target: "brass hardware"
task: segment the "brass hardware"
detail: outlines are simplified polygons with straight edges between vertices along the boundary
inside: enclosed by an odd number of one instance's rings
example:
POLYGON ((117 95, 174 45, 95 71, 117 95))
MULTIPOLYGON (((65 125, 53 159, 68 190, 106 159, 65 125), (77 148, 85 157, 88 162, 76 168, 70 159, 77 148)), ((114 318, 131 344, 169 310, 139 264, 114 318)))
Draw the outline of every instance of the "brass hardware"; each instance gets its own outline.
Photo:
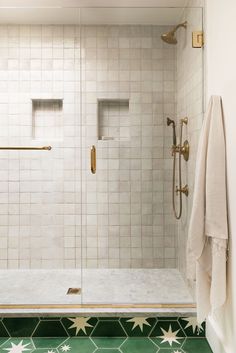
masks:
POLYGON ((185 161, 188 161, 189 159, 189 151, 190 149, 188 140, 185 140, 182 147, 181 148, 181 153, 183 156, 185 161))
POLYGON ((173 131, 173 146, 177 145, 176 144, 176 126, 175 121, 171 119, 168 117, 167 118, 167 126, 168 126, 172 125, 173 131))
MULTIPOLYGON (((186 139, 183 144, 182 142, 183 130, 183 126, 188 124, 188 117, 180 118, 180 142, 177 146, 175 142, 173 142, 172 149, 173 163, 172 189, 172 206, 174 215, 177 220, 181 219, 182 211, 182 194, 188 195, 188 185, 182 186, 182 165, 182 155, 185 161, 188 161, 189 157, 189 144, 186 139), (178 161, 178 173, 179 185, 175 187, 176 169, 176 156, 179 152, 178 161), (178 196, 179 200, 179 208, 177 211, 176 202, 175 191, 178 196)), ((175 125, 174 121, 167 117, 167 126, 173 125, 173 140, 176 141, 175 130, 175 125)))
POLYGON ((69 288, 67 292, 67 295, 77 295, 81 294, 81 288, 69 288))
POLYGON ((190 151, 189 143, 186 139, 181 147, 181 145, 174 146, 176 145, 173 145, 172 148, 172 155, 173 157, 175 153, 181 153, 179 154, 183 155, 185 161, 188 161, 189 159, 189 149, 190 151))
POLYGON ((91 170, 92 174, 95 174, 96 172, 96 147, 93 145, 91 148, 91 170))
POLYGON ((168 32, 164 33, 161 35, 161 39, 165 42, 169 44, 177 44, 177 40, 175 36, 175 32, 181 27, 185 28, 186 30, 187 26, 187 21, 186 21, 182 23, 181 23, 174 27, 174 29, 168 32))
POLYGON ((176 194, 178 194, 180 192, 184 194, 185 194, 186 197, 188 197, 189 193, 189 189, 187 183, 184 187, 180 188, 179 189, 176 185, 176 194))
POLYGON ((195 48, 202 48, 204 45, 204 35, 203 31, 196 31, 192 32, 192 47, 195 48))
POLYGON ((0 150, 50 150, 53 148, 50 146, 44 146, 40 147, 39 145, 39 147, 35 146, 36 147, 32 146, 0 146, 0 150))
POLYGON ((185 118, 180 119, 180 122, 183 126, 184 124, 187 125, 188 123, 188 117, 183 117, 185 118))

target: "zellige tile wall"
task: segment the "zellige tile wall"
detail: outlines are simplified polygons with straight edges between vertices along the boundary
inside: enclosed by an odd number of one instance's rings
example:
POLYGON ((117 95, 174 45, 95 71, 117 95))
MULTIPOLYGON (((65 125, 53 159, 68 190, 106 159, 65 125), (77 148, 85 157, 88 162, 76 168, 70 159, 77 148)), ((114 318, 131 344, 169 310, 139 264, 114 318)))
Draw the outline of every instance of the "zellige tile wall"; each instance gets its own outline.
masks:
POLYGON ((101 268, 176 267, 177 239, 176 224, 171 213, 170 183, 171 163, 170 153, 171 131, 166 128, 166 116, 174 117, 176 113, 175 95, 176 49, 162 42, 159 35, 170 27, 150 26, 51 26, 0 26, 0 135, 1 145, 52 145, 52 151, 0 151, 0 268, 77 268, 81 266, 81 213, 83 213, 83 257, 85 267, 101 268), (41 119, 40 134, 33 136, 32 117, 32 99, 49 99, 64 100, 57 133, 50 133, 56 118, 52 113, 53 122, 46 118, 41 119), (98 99, 129 100, 128 118, 124 119, 121 103, 109 108, 109 123, 119 130, 115 140, 98 141, 98 99), (97 175, 90 174, 90 147, 93 143, 97 148, 97 175), (80 87, 82 79, 82 117, 80 113, 80 87), (83 161, 80 157, 81 134, 83 147, 83 161), (41 136, 41 131, 47 131, 46 137, 41 136), (112 117, 120 120, 118 126, 112 117), (81 196, 84 202, 81 210, 81 196), (82 33, 82 43, 80 39, 80 29, 82 33), (82 118, 82 135, 80 128, 82 118))
MULTIPOLYGON (((171 213, 169 180, 165 181, 170 171, 170 133, 166 128, 166 116, 175 116, 175 49, 162 42, 160 36, 168 27, 152 26, 84 26, 82 30, 82 76, 83 142, 85 163, 83 176, 84 204, 88 206, 84 208, 84 266, 91 268, 137 268, 176 267, 177 229, 171 213), (121 128, 120 137, 113 140, 98 140, 99 122, 97 112, 97 100, 129 100, 129 118, 121 128), (97 172, 94 176, 90 172, 89 150, 92 144, 97 146, 97 172)), ((119 105, 113 105, 113 116, 121 116, 119 105)))
POLYGON ((80 163, 78 150, 80 117, 77 113, 80 84, 79 78, 80 56, 80 26, 1 26, 0 28, 0 142, 2 146, 15 145, 24 146, 39 145, 52 145, 52 151, 0 151, 0 268, 68 268, 80 266, 80 249, 79 234, 81 194, 79 188, 79 175, 75 171, 80 168, 80 163), (57 124, 60 129, 60 133, 42 135, 42 131, 52 131, 55 114, 48 114, 45 108, 45 117, 41 120, 43 111, 36 115, 41 121, 36 123, 36 128, 40 123, 40 137, 37 133, 35 140, 33 136, 32 107, 32 99, 63 99, 63 115, 57 124))

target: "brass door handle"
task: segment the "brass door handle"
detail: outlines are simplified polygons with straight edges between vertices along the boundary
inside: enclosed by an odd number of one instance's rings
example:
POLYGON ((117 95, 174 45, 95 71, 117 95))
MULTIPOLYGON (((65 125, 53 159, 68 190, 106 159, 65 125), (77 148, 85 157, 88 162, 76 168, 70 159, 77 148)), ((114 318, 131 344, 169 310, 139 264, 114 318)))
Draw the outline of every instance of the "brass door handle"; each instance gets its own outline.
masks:
POLYGON ((92 174, 95 174, 96 172, 96 147, 93 145, 91 148, 91 170, 92 174))

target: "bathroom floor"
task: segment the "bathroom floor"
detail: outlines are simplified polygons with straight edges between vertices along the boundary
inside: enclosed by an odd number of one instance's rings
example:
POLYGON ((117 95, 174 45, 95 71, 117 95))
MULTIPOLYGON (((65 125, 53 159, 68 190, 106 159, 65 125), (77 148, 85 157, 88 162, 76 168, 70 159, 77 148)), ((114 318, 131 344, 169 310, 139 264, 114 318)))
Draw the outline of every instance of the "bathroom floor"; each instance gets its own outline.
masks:
POLYGON ((205 324, 197 327, 196 317, 148 317, 128 317, 78 317, 44 318, 32 317, 16 318, 10 317, 0 319, 0 353, 21 353, 27 352, 43 353, 61 353, 65 352, 74 353, 183 353, 210 353, 212 352, 205 337, 205 324))
POLYGON ((75 269, 71 270, 0 270, 0 281, 5 284, 0 289, 1 304, 60 304, 78 304, 83 303, 108 304, 112 303, 119 304, 159 303, 164 304, 175 303, 182 304, 194 302, 180 273, 177 269, 83 269, 75 269), (82 295, 67 295, 67 292, 70 287, 82 288, 82 295))
POLYGON ((7 352, 12 353, 22 353, 28 351, 38 353, 57 353, 61 352, 80 353, 158 353, 212 353, 212 352, 205 338, 194 338, 186 339, 181 344, 174 342, 172 345, 165 342, 159 344, 151 339, 147 338, 128 338, 124 340, 119 338, 113 337, 115 338, 102 338, 93 340, 89 338, 68 338, 64 340, 59 338, 47 338, 49 339, 41 338, 36 339, 26 338, 16 338, 5 341, 1 339, 1 343, 0 352, 5 353, 7 352))

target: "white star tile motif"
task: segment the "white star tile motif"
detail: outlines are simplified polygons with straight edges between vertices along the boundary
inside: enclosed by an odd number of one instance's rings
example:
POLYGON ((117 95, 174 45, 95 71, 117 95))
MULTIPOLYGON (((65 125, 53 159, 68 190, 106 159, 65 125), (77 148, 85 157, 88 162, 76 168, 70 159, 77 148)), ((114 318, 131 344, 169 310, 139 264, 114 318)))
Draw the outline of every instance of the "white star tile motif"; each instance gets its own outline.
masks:
POLYGON ((143 332, 143 327, 144 325, 151 326, 148 322, 147 319, 149 318, 139 317, 136 317, 132 318, 126 321, 129 322, 133 322, 133 325, 132 330, 136 329, 135 328, 135 327, 139 327, 142 332, 143 332))
POLYGON ((62 352, 68 352, 71 348, 69 345, 65 344, 62 346, 60 347, 62 348, 60 348, 62 352))
POLYGON ((161 329, 163 333, 163 336, 158 336, 158 338, 162 338, 162 340, 161 344, 167 342, 168 342, 171 347, 174 342, 178 344, 180 344, 181 343, 177 341, 181 338, 183 337, 178 337, 177 339, 177 332, 178 334, 179 330, 173 332, 170 324, 168 331, 165 331, 162 327, 161 329))
POLYGON ((76 318, 68 318, 69 320, 73 322, 73 324, 68 328, 70 329, 75 328, 76 330, 76 336, 80 331, 81 329, 86 335, 86 327, 94 327, 87 322, 90 318, 91 317, 78 317, 76 318))
POLYGON ((21 340, 21 342, 17 344, 13 344, 15 343, 11 342, 11 347, 9 348, 2 348, 5 350, 9 352, 10 353, 21 353, 25 351, 30 350, 30 348, 26 348, 26 347, 31 344, 29 343, 28 343, 24 345, 23 344, 23 340, 21 340))
POLYGON ((176 351, 172 352, 174 353, 182 353, 178 350, 176 351))
POLYGON ((188 317, 186 318, 182 318, 182 320, 187 321, 187 326, 186 324, 185 329, 189 327, 191 327, 194 334, 195 333, 197 329, 197 334, 200 334, 201 331, 203 331, 203 328, 201 323, 200 326, 197 320, 197 317, 188 317))

